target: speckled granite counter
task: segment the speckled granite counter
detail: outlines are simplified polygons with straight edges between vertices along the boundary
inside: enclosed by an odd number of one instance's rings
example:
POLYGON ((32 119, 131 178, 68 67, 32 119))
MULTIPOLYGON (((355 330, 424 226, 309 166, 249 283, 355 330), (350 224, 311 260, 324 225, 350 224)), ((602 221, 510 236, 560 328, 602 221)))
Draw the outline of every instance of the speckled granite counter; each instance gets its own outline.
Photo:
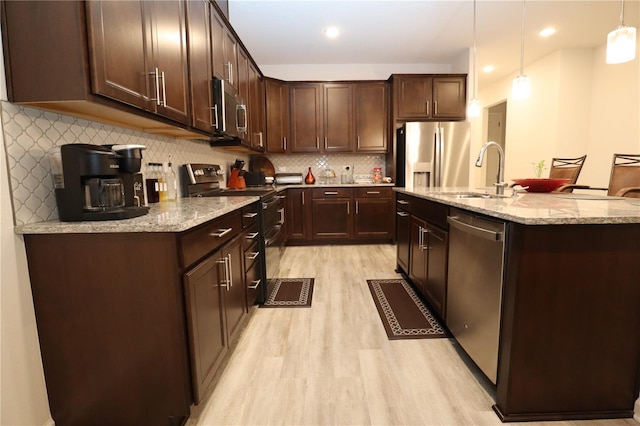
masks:
POLYGON ((47 234, 70 233, 128 233, 151 232, 182 232, 250 204, 258 200, 258 196, 234 196, 232 197, 193 198, 182 198, 175 202, 152 204, 148 214, 140 217, 129 219, 105 221, 68 222, 52 221, 23 225, 15 227, 15 232, 19 234, 47 234))
MULTIPOLYGON (((606 197, 601 195, 571 194, 547 194, 518 192, 516 197, 494 198, 477 198, 463 199, 455 198, 455 194, 469 192, 495 194, 495 188, 424 188, 409 190, 402 188, 395 188, 398 192, 438 202, 444 204, 493 217, 527 225, 597 224, 626 224, 635 223, 640 224, 640 199, 634 198, 628 198, 606 197)), ((510 195, 512 190, 506 189, 505 194, 510 195)))

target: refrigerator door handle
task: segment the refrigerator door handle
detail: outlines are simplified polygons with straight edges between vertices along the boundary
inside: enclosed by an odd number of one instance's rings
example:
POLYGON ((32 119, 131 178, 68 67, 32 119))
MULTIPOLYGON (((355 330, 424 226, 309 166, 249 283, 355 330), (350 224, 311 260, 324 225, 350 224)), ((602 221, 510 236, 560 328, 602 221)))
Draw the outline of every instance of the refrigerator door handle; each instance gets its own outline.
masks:
POLYGON ((437 187, 441 186, 441 177, 442 145, 441 143, 442 139, 441 127, 437 126, 435 129, 435 148, 434 159, 433 163, 432 168, 433 173, 432 186, 437 187))

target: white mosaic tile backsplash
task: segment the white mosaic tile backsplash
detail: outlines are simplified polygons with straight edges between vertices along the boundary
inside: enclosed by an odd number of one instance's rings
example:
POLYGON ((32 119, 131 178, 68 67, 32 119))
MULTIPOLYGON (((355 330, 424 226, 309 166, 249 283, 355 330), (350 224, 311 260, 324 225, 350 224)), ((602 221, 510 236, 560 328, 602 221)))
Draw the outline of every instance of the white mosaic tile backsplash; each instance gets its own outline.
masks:
POLYGON ((15 225, 39 222, 57 219, 57 210, 47 154, 51 148, 68 143, 115 144, 141 144, 147 147, 143 152, 143 162, 167 162, 170 155, 176 172, 179 165, 191 162, 220 164, 227 171, 237 157, 248 161, 248 157, 244 155, 211 148, 207 142, 174 139, 156 136, 141 132, 99 123, 6 102, 2 102, 2 120, 10 181, 13 198, 14 220, 15 225))
MULTIPOLYGON (((176 172, 178 167, 186 163, 209 163, 218 164, 227 172, 237 157, 246 160, 248 169, 249 159, 247 155, 211 148, 207 142, 174 139, 145 133, 6 102, 2 102, 0 106, 11 189, 13 198, 14 224, 19 225, 58 219, 55 198, 47 153, 54 147, 69 143, 114 144, 140 144, 148 147, 143 152, 143 163, 168 161, 170 156, 176 172)), ((267 155, 277 172, 293 172, 306 174, 309 166, 318 180, 322 171, 327 168, 333 169, 339 178, 343 166, 352 166, 357 180, 371 180, 373 167, 382 167, 385 176, 384 155, 267 155)))

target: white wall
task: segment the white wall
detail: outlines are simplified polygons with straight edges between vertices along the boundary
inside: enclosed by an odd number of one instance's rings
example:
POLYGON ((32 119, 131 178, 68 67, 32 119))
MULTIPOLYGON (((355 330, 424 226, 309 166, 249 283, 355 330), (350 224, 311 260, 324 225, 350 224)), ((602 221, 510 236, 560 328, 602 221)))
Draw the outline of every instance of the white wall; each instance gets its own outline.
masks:
MULTIPOLYGON (((24 244, 22 239, 13 232, 13 216, 5 149, 2 130, 0 132, 0 312, 0 424, 16 426, 22 425, 29 426, 51 423, 39 346, 24 244)), ((7 100, 4 66, 0 53, 0 100, 7 100)))
MULTIPOLYGON (((475 141, 480 141, 472 150, 478 149, 486 139, 487 123, 487 108, 507 99, 507 113, 505 179, 509 181, 514 178, 533 177, 531 163, 544 159, 549 163, 552 157, 588 156, 578 182, 594 186, 607 187, 613 153, 640 153, 640 87, 640 59, 625 64, 609 65, 604 64, 604 46, 595 49, 569 49, 555 52, 525 67, 524 73, 531 78, 531 97, 525 101, 510 100, 511 84, 515 74, 479 91, 479 97, 484 108, 482 129, 476 129, 475 141)), ((477 185, 483 185, 483 171, 476 169, 474 181, 477 185)))
POLYGON ((451 65, 447 64, 298 64, 288 65, 260 65, 260 68, 264 75, 270 77, 288 81, 311 81, 386 80, 394 73, 451 73, 451 65))

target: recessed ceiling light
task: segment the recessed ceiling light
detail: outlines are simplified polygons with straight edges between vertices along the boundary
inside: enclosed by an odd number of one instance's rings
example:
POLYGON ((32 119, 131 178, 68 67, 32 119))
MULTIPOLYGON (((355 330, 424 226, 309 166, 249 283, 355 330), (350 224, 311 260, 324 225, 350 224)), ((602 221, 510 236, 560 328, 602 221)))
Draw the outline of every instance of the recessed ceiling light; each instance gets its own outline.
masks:
POLYGON ((488 66, 484 66, 482 70, 484 71, 482 72, 489 73, 495 70, 494 66, 490 65, 486 65, 488 66))
POLYGON ((338 27, 334 26, 330 26, 326 28, 325 28, 323 32, 324 32, 325 36, 329 38, 337 38, 340 34, 340 30, 338 27))
POLYGON ((552 35, 556 32, 556 29, 553 27, 549 27, 542 29, 539 33, 539 35, 542 37, 548 37, 552 35))

